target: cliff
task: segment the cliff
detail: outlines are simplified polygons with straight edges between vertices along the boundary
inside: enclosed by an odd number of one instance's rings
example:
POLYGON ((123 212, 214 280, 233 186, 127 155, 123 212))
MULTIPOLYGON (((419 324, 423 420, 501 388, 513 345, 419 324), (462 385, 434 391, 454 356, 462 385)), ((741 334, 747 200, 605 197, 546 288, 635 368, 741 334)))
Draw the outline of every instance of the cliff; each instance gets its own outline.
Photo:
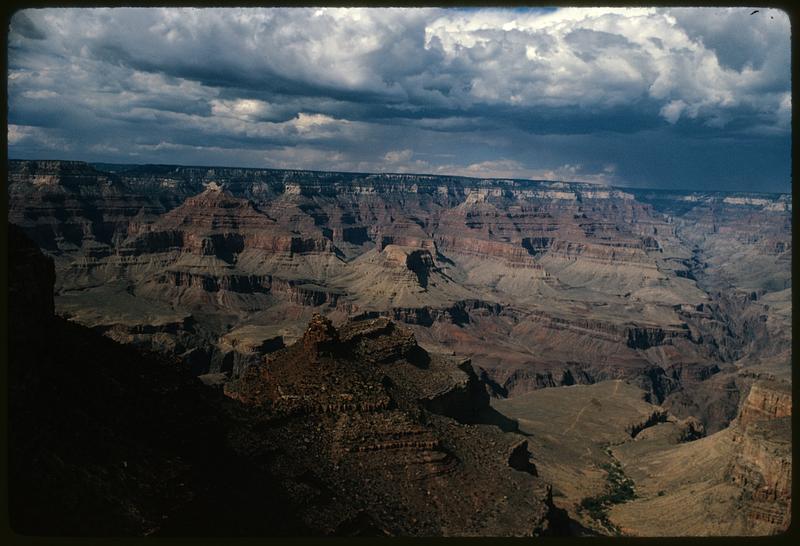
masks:
POLYGON ((746 520, 756 534, 775 534, 785 531, 791 523, 792 483, 792 465, 791 418, 792 404, 791 385, 785 382, 760 380, 753 384, 734 424, 733 441, 738 453, 727 469, 727 475, 732 483, 741 488, 740 500, 746 520))

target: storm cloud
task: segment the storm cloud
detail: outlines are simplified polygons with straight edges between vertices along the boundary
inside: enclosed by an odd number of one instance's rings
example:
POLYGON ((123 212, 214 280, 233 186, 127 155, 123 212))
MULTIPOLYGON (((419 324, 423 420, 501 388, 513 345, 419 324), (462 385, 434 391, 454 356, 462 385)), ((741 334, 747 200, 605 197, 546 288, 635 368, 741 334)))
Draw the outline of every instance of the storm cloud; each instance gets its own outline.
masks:
POLYGON ((415 172, 507 177, 564 179, 647 187, 790 191, 791 94, 789 18, 779 10, 762 9, 754 15, 744 8, 511 10, 507 9, 112 9, 28 9, 13 15, 8 38, 9 156, 23 158, 64 158, 126 163, 170 163, 359 171, 415 172))

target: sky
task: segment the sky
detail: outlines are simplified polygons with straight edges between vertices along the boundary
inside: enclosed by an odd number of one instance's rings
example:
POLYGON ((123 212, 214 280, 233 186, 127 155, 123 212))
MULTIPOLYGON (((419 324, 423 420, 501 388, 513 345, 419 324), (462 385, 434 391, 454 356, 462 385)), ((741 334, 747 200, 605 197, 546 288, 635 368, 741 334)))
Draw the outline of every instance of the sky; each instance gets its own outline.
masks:
POLYGON ((237 166, 367 172, 407 172, 489 177, 564 180, 647 188, 791 192, 791 53, 789 17, 782 11, 770 9, 659 8, 457 9, 446 8, 240 9, 107 8, 103 9, 26 9, 12 16, 8 37, 8 142, 10 158, 72 159, 96 162, 237 166))

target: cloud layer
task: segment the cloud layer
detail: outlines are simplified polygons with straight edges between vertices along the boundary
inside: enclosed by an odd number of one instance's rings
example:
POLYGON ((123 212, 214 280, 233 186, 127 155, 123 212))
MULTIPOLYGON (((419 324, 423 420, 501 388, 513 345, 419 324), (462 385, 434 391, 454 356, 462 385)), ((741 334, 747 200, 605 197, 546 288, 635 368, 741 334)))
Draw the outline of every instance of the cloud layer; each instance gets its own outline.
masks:
POLYGON ((114 9, 28 9, 13 16, 9 36, 9 150, 11 157, 66 157, 100 161, 185 163, 369 171, 452 173, 479 176, 560 178, 642 186, 788 191, 790 186, 791 96, 789 19, 782 11, 763 9, 752 17, 747 9, 563 9, 553 10, 351 9, 114 9))

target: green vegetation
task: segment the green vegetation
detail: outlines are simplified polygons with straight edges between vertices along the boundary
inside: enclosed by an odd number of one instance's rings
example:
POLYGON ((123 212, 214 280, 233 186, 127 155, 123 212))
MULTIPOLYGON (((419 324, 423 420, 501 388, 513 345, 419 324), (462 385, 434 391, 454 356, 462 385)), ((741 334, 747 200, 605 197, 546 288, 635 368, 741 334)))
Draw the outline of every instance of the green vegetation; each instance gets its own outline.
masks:
POLYGON ((625 475, 619 462, 615 460, 610 464, 605 464, 600 467, 607 472, 607 485, 603 494, 597 496, 582 498, 578 508, 579 512, 586 512, 589 516, 600 523, 609 530, 616 534, 620 533, 619 529, 609 520, 607 511, 610 506, 623 503, 636 498, 633 481, 625 475))

